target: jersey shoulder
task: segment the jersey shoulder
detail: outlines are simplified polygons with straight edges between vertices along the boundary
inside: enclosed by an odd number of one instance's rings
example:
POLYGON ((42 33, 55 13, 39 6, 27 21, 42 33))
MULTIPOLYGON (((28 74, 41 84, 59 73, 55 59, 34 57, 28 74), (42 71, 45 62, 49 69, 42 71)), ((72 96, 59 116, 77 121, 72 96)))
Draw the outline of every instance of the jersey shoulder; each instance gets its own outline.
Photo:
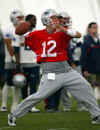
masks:
POLYGON ((40 30, 35 30, 33 33, 39 34, 44 33, 47 31, 44 29, 40 30))
POLYGON ((2 30, 5 40, 7 38, 11 38, 13 34, 14 30, 14 29, 13 25, 8 25, 10 26, 6 26, 2 28, 2 30))
POLYGON ((45 31, 43 30, 37 30, 33 31, 29 33, 27 34, 29 35, 25 35, 26 37, 28 36, 32 37, 30 36, 34 36, 39 37, 42 33, 43 35, 45 31))

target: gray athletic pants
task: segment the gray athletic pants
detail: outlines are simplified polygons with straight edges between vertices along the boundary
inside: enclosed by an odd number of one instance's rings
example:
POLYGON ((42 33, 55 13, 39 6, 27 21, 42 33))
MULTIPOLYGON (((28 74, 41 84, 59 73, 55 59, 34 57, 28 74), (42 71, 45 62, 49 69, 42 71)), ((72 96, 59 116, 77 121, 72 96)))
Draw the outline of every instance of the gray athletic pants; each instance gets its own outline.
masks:
POLYGON ((56 80, 52 80, 47 78, 47 74, 44 74, 41 79, 40 85, 37 92, 28 97, 18 105, 16 109, 13 111, 13 115, 16 117, 20 117, 25 115, 32 107, 46 97, 50 96, 52 94, 62 87, 65 87, 72 95, 73 96, 79 101, 88 104, 88 108, 92 118, 97 116, 100 115, 100 110, 98 106, 97 102, 93 94, 93 92, 92 88, 88 82, 78 73, 75 71, 71 69, 69 72, 56 74, 55 79, 56 80))
MULTIPOLYGON (((66 112, 67 110, 70 111, 71 109, 71 95, 68 94, 70 94, 67 90, 66 92, 66 88, 64 88, 63 90, 62 88, 61 95, 61 100, 63 107, 63 108, 66 112)), ((85 102, 79 102, 81 101, 77 100, 77 106, 78 110, 82 110, 80 109, 83 108, 83 107, 87 109, 87 105, 85 104, 83 103, 85 102)))
MULTIPOLYGON (((70 110, 71 108, 71 100, 69 99, 71 99, 69 95, 68 90, 67 92, 65 87, 64 89, 62 89, 61 95, 61 99, 63 107, 65 110, 70 110)), ((87 105, 82 102, 77 101, 78 110, 79 109, 83 107, 85 108, 86 106, 87 105)), ((81 69, 80 65, 78 66, 77 66, 74 68, 78 73, 83 74, 81 73, 81 69)))

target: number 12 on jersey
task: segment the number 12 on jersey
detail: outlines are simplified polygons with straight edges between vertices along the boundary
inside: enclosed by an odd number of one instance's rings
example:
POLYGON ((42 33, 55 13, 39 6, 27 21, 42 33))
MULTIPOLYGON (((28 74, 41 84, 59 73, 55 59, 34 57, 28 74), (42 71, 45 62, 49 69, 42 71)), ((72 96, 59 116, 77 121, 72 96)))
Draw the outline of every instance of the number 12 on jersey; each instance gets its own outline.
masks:
POLYGON ((41 57, 56 57, 57 56, 57 53, 56 52, 52 52, 56 48, 56 41, 53 40, 51 40, 47 42, 47 45, 45 41, 42 43, 43 51, 41 57), (49 49, 47 49, 47 46, 51 45, 51 47, 49 49), (47 49, 47 50, 46 49, 47 49))

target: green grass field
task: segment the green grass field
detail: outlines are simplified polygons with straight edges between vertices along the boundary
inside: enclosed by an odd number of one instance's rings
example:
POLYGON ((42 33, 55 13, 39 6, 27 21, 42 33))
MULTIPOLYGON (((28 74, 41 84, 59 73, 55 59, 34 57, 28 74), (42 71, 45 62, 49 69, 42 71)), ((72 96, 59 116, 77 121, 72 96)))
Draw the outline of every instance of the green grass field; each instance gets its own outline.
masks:
MULTIPOLYGON (((88 112, 78 112, 77 109, 77 105, 75 100, 73 98, 72 101, 72 107, 71 112, 63 112, 62 107, 62 105, 60 105, 60 108, 61 112, 51 113, 49 113, 45 112, 44 107, 44 103, 42 102, 36 106, 42 111, 39 113, 29 113, 23 117, 19 119, 17 119, 17 126, 15 127, 9 127, 7 123, 7 116, 9 112, 11 104, 11 96, 9 96, 8 101, 8 112, 0 112, 0 130, 100 130, 100 125, 92 125, 91 122, 90 116, 88 112)), ((1 96, 0 98, 0 105, 1 103, 1 96)))

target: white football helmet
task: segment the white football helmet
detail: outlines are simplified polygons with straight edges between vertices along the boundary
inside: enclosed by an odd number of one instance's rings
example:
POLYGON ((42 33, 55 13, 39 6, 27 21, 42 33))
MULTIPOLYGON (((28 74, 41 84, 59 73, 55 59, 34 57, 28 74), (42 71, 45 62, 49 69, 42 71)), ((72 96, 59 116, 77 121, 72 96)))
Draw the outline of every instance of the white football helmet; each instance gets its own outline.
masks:
POLYGON ((14 9, 11 13, 10 15, 10 19, 13 24, 16 25, 18 22, 18 17, 21 17, 19 16, 24 17, 24 14, 22 13, 23 12, 18 9, 14 9))
POLYGON ((61 24, 64 26, 71 26, 72 24, 72 20, 68 13, 64 12, 62 12, 58 14, 58 16, 60 19, 64 19, 63 20, 61 24))
POLYGON ((21 73, 16 73, 13 77, 12 82, 13 80, 13 85, 16 87, 22 88, 23 87, 26 85, 26 80, 27 82, 25 75, 21 73))
POLYGON ((55 10, 53 9, 48 9, 44 12, 43 13, 41 16, 41 20, 44 26, 45 25, 50 25, 51 23, 51 18, 49 17, 53 16, 57 16, 57 14, 55 10))

